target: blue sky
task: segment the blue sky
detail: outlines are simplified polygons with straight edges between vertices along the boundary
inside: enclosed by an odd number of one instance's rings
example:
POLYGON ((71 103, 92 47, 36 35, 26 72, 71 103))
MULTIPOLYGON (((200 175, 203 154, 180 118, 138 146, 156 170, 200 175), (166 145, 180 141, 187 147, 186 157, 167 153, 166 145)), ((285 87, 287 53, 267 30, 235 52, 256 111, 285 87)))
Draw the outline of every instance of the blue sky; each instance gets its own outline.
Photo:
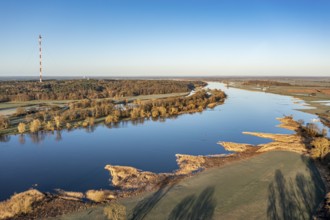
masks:
POLYGON ((23 75, 21 76, 38 75, 38 38, 39 32, 43 37, 44 75, 55 76, 176 76, 198 75, 206 76, 241 75, 285 75, 300 76, 330 75, 330 0, 92 0, 88 1, 68 0, 39 1, 29 0, 0 0, 0 76, 23 75))

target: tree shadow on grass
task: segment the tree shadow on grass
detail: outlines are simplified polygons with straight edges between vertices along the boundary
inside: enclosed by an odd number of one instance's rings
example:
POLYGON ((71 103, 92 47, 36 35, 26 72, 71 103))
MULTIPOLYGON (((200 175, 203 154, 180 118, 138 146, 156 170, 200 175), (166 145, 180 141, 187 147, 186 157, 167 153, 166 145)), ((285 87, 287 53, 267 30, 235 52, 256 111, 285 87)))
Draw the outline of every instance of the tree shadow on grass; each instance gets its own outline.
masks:
POLYGON ((268 189, 268 200, 267 215, 268 219, 272 219, 277 220, 282 219, 286 220, 289 219, 311 219, 316 210, 317 206, 322 200, 324 193, 324 186, 318 172, 310 159, 303 157, 301 158, 305 163, 310 174, 307 176, 301 173, 296 174, 295 178, 286 179, 283 174, 281 170, 276 170, 275 173, 273 182, 270 183, 268 189))
MULTIPOLYGON (((216 202, 213 196, 215 190, 214 187, 207 187, 197 196, 193 194, 186 197, 173 209, 169 216, 169 219, 174 220, 196 220, 203 219, 207 220, 212 218, 216 204, 216 202)), ((156 205, 176 184, 168 179, 166 179, 162 184, 159 190, 150 196, 144 199, 137 204, 134 208, 132 212, 128 215, 128 219, 135 220, 141 220, 145 218, 152 210, 156 205)))
POLYGON ((168 192, 172 189, 175 184, 174 182, 171 182, 171 177, 168 177, 162 182, 160 187, 159 190, 150 196, 144 199, 138 203, 128 217, 128 219, 135 220, 142 220, 168 192))
POLYGON ((168 219, 171 220, 207 220, 212 218, 216 205, 216 201, 213 197, 214 191, 215 193, 215 188, 213 187, 208 187, 202 191, 199 195, 198 197, 194 194, 187 196, 176 206, 174 208, 170 214, 168 219))

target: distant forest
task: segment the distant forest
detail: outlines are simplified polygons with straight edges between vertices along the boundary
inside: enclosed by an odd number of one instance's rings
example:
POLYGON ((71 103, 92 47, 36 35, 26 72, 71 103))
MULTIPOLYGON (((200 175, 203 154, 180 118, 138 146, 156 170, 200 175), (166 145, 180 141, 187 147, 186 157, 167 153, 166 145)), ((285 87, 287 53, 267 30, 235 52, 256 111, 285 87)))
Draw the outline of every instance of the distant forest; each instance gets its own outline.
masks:
POLYGON ((291 84, 289 83, 275 81, 267 80, 251 80, 247 81, 241 84, 244 85, 256 85, 265 87, 272 86, 291 86, 291 84))
POLYGON ((129 96, 174 93, 188 92, 199 86, 205 86, 206 83, 199 81, 186 81, 164 80, 97 80, 93 79, 89 80, 85 79, 86 80, 51 80, 41 83, 34 81, 0 81, 0 102, 17 101, 44 100, 72 100, 85 99, 108 98, 115 98, 129 96))

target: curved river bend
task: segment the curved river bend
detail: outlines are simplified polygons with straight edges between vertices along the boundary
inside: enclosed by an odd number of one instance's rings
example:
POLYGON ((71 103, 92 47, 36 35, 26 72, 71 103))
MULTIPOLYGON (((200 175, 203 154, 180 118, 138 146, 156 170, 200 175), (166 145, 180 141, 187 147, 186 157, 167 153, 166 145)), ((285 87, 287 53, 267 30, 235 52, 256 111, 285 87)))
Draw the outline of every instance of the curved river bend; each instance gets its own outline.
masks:
POLYGON ((224 104, 200 113, 182 115, 176 118, 167 119, 160 121, 146 120, 142 122, 121 122, 116 127, 110 128, 104 125, 99 125, 90 130, 81 129, 52 134, 35 136, 22 135, 10 136, 8 141, 0 143, 0 200, 6 199, 15 192, 21 192, 33 186, 42 191, 50 191, 59 188, 70 191, 85 191, 89 189, 109 188, 109 173, 103 168, 107 164, 132 166, 144 170, 155 172, 169 172, 177 169, 175 154, 183 154, 200 155, 229 153, 216 143, 221 141, 241 142, 255 144, 264 143, 268 140, 242 134, 242 131, 254 131, 280 133, 288 133, 292 132, 275 126, 279 123, 275 118, 285 115, 293 115, 295 119, 302 119, 307 123, 317 116, 294 110, 304 108, 303 102, 297 103, 291 97, 224 87, 222 83, 210 82, 208 87, 222 89, 227 93, 228 97, 224 104))

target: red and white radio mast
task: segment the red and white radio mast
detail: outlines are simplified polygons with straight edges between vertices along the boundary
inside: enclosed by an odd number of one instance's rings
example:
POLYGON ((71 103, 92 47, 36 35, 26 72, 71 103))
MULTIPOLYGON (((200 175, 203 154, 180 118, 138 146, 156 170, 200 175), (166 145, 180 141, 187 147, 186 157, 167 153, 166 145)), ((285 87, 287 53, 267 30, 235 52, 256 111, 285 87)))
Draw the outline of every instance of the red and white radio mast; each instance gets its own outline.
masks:
POLYGON ((42 44, 41 45, 42 38, 40 34, 39 37, 39 54, 40 68, 40 83, 42 83, 42 46, 41 48, 42 44))

